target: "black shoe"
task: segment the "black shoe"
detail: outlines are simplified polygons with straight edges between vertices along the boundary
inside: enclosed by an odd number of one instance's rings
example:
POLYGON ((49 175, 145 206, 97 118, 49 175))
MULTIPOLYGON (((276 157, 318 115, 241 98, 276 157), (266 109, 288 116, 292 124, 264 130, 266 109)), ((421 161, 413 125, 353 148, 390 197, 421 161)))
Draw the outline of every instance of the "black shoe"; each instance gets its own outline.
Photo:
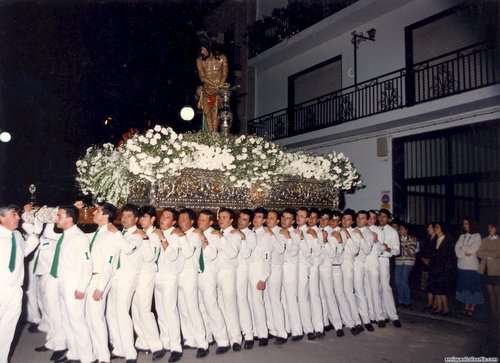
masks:
POLYGON ((315 335, 315 337, 319 339, 325 337, 325 333, 323 332, 316 332, 315 335))
POLYGON ((44 352, 49 350, 49 348, 48 348, 44 345, 39 347, 34 348, 35 351, 38 352, 44 352))
POLYGON ((68 360, 66 356, 63 357, 57 360, 55 360, 55 363, 64 363, 68 362, 68 360))
POLYGON ((116 355, 115 354, 111 354, 110 358, 111 360, 118 359, 125 359, 125 357, 116 355))
MULTIPOLYGON (((142 353, 147 355, 151 354, 151 350, 147 349, 136 348, 136 350, 138 353, 142 353)), ((113 357, 110 358, 113 359, 113 357)))
POLYGON ((79 360, 67 360, 64 362, 69 363, 81 363, 81 361, 79 360))
POLYGON ((291 340, 294 341, 299 341, 303 339, 303 335, 298 335, 296 336, 292 336, 291 340))
POLYGON ((32 323, 31 323, 28 329, 29 332, 31 333, 35 333, 40 332, 38 328, 38 324, 32 323))
POLYGON ((232 347, 233 351, 238 352, 242 350, 240 349, 242 349, 240 344, 238 343, 233 343, 232 347))
POLYGON ((276 336, 270 333, 268 333, 268 339, 272 339, 276 338, 276 336))
POLYGON ((209 349, 207 349, 199 348, 197 349, 196 358, 202 358, 208 355, 209 353, 209 349))
POLYGON ((63 349, 65 350, 60 350, 54 351, 51 357, 50 356, 50 360, 57 361, 61 359, 66 356, 67 349, 63 349))
POLYGON ((332 326, 334 325, 330 324, 324 327, 324 331, 329 331, 335 328, 332 326))
POLYGON ((166 355, 167 351, 166 349, 161 349, 161 350, 153 352, 152 357, 152 359, 153 361, 162 359, 165 355, 166 355))
POLYGON ((276 345, 281 345, 286 343, 287 342, 287 338, 277 337, 274 343, 276 345))
POLYGON ((366 323, 368 324, 364 324, 364 328, 365 327, 367 331, 372 332, 374 331, 373 325, 370 323, 366 323))
POLYGON ((385 318, 384 321, 387 325, 390 321, 388 318, 385 318))
POLYGON ((260 338, 259 340, 259 344, 257 345, 262 346, 267 346, 268 344, 268 338, 260 338))
POLYGON ((356 328, 358 327, 353 327, 349 329, 351 330, 349 331, 353 334, 351 335, 357 335, 361 332, 356 328))
POLYGON ((307 333, 307 336, 308 340, 314 340, 316 338, 314 333, 310 332, 312 333, 307 333))
POLYGON ((336 332, 337 337, 341 337, 344 336, 345 333, 344 332, 342 329, 337 329, 336 332))
POLYGON ((183 349, 197 349, 196 347, 185 344, 182 345, 183 349))
POLYGON ((218 354, 222 354, 226 353, 230 350, 230 346, 219 346, 221 347, 217 347, 215 354, 218 355, 218 354))
POLYGON ((170 356, 168 362, 176 362, 180 360, 182 356, 182 353, 180 352, 172 351, 170 356))
POLYGON ((383 320, 381 320, 377 322, 377 326, 380 328, 384 328, 386 325, 385 321, 383 320))
POLYGON ((370 320, 371 325, 372 324, 376 324, 378 322, 375 320, 370 320))
POLYGON ((360 333, 364 331, 364 329, 363 325, 356 325, 355 327, 358 331, 360 333))
POLYGON ((244 345, 244 349, 252 349, 254 345, 254 341, 252 340, 245 340, 244 345))
POLYGON ((391 323, 393 323, 394 327, 398 328, 402 328, 400 327, 402 326, 400 321, 399 320, 395 320, 391 323))
POLYGON ((127 358, 126 363, 137 363, 137 359, 128 359, 127 358))
POLYGON ((211 346, 215 344, 215 340, 213 340, 209 342, 209 346, 211 346))

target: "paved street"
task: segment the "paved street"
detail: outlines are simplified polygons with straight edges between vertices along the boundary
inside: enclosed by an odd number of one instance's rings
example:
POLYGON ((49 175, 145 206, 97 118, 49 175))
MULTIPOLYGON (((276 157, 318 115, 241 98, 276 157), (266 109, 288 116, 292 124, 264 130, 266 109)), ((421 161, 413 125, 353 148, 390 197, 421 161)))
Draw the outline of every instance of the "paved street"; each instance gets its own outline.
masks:
MULTIPOLYGON (((396 329, 390 324, 384 329, 376 328, 374 333, 364 332, 356 337, 347 332, 345 336, 340 338, 336 337, 334 332, 328 332, 325 338, 313 341, 289 342, 282 346, 273 346, 273 341, 266 347, 255 346, 251 351, 231 352, 221 356, 215 356, 215 346, 211 346, 209 356, 203 359, 196 359, 194 350, 185 351, 181 362, 203 362, 207 363, 218 362, 350 362, 443 362, 445 357, 482 356, 498 356, 498 326, 493 334, 488 332, 490 325, 465 318, 433 317, 418 310, 401 312, 402 329, 396 329)), ((40 333, 30 334, 24 327, 10 363, 48 362, 51 352, 39 353, 34 352, 33 348, 43 344, 44 335, 40 333)), ((151 356, 140 354, 138 362, 151 362, 151 356)), ((160 362, 168 362, 168 355, 160 362)), ((113 362, 124 362, 117 360, 113 362)))

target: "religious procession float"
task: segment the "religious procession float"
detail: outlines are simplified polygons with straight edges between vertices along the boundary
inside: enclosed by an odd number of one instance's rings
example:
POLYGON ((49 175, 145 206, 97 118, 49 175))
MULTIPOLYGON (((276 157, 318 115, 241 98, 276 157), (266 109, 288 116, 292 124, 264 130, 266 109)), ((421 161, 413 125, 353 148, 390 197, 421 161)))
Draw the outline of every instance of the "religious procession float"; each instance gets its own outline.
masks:
POLYGON ((317 155, 302 151, 290 151, 278 144, 256 136, 245 135, 235 136, 204 131, 193 133, 178 134, 173 129, 157 125, 143 133, 131 130, 117 146, 108 143, 89 147, 84 157, 77 161, 77 183, 83 194, 91 196, 94 202, 104 200, 119 206, 128 202, 140 205, 153 205, 159 208, 168 207, 187 207, 197 209, 227 207, 238 209, 262 206, 279 209, 300 206, 337 208, 339 201, 339 191, 353 189, 361 184, 360 177, 348 158, 341 153, 337 154, 317 155))

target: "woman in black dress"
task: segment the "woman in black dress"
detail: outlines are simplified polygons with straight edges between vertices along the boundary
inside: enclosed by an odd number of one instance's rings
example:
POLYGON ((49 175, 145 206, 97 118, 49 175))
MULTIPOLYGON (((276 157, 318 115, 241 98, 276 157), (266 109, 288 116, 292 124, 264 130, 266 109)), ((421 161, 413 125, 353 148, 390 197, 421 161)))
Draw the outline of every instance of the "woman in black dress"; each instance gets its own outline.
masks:
POLYGON ((455 265, 454 241, 448 233, 442 223, 435 223, 434 227, 435 235, 434 243, 429 252, 429 289, 433 294, 435 299, 434 304, 435 308, 431 314, 439 314, 445 316, 449 314, 448 296, 452 293, 454 283, 455 265))

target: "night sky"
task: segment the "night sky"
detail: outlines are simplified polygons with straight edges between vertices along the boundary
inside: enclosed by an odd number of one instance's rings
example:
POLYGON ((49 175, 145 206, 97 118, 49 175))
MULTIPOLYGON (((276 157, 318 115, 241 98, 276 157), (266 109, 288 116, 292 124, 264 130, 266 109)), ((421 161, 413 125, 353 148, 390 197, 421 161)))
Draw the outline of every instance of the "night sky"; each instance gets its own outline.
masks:
POLYGON ((183 104, 195 105, 195 90, 199 82, 195 62, 198 52, 197 31, 204 28, 203 19, 219 1, 194 1, 147 2, 117 1, 110 2, 58 1, 0 2, 0 128, 8 130, 12 135, 12 142, 0 146, 0 203, 11 202, 22 204, 29 198, 28 187, 32 182, 38 186, 38 202, 51 204, 70 202, 79 195, 74 184, 75 170, 74 164, 88 146, 108 141, 117 144, 124 132, 133 127, 143 130, 156 123, 171 126, 178 132, 200 129, 200 115, 191 123, 180 121, 179 111, 183 104), (112 121, 106 126, 103 121, 109 117, 112 121))

